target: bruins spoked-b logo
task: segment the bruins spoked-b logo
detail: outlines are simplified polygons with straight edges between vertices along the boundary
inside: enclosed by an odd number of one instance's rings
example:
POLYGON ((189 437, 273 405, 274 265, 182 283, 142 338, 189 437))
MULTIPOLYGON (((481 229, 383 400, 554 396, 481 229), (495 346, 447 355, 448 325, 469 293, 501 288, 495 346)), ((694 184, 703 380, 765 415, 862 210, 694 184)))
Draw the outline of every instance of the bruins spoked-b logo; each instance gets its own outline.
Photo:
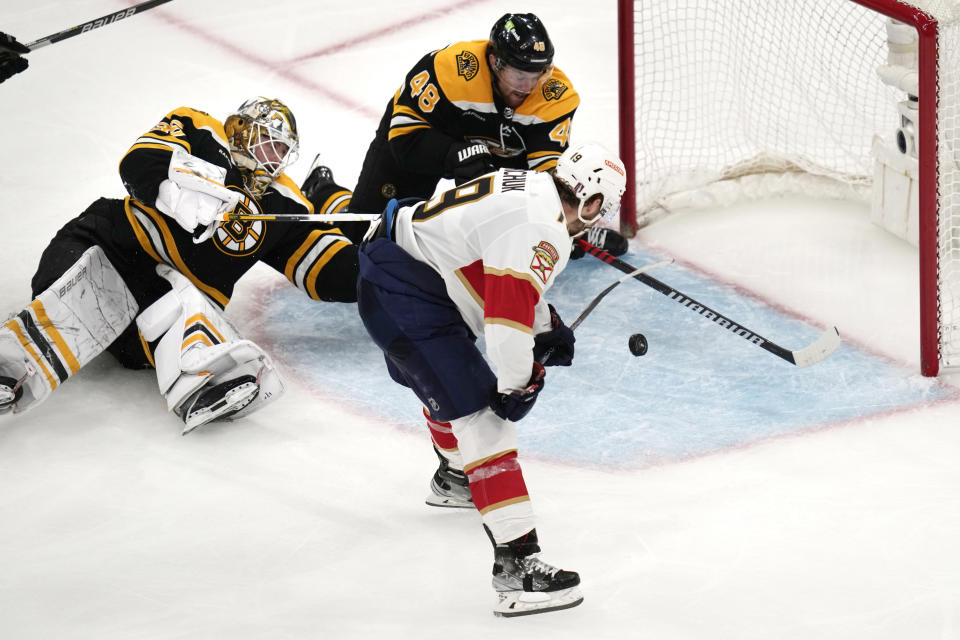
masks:
POLYGON ((568 85, 559 80, 551 78, 544 83, 542 89, 543 96, 547 100, 559 100, 563 94, 568 89, 568 85))
POLYGON ((457 73, 468 81, 473 79, 477 74, 479 70, 479 61, 476 55, 469 51, 464 50, 456 56, 457 66, 457 73))
MULTIPOLYGON (((215 246, 222 252, 235 257, 250 255, 258 249, 265 237, 266 225, 264 221, 233 220, 222 222, 217 228, 212 238, 215 246)), ((261 215, 261 211, 257 202, 244 193, 240 199, 234 211, 241 215, 261 215)))

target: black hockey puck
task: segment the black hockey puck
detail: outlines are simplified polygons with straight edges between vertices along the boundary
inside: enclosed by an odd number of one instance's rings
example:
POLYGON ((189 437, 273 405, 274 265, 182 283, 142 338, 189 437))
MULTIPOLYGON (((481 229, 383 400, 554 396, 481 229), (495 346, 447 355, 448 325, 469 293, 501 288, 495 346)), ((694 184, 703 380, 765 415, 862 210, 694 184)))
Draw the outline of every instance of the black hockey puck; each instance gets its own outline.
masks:
POLYGON ((630 336, 628 343, 630 352, 635 356, 643 356, 647 351, 648 345, 647 340, 643 334, 638 333, 630 336))

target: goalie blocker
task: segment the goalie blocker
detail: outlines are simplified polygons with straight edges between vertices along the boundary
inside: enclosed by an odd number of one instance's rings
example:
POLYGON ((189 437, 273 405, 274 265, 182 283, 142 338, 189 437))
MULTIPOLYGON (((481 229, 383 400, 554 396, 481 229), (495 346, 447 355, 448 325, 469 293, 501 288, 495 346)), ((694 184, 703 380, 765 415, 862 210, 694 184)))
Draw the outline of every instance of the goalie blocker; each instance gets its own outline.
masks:
POLYGON ((152 355, 160 390, 167 400, 168 407, 185 421, 184 433, 213 420, 247 415, 280 396, 284 387, 268 356, 255 344, 242 338, 221 313, 186 278, 166 265, 158 265, 157 270, 173 287, 138 316, 139 307, 133 293, 99 246, 93 246, 35 299, 0 328, 0 414, 25 412, 39 405, 63 383, 110 346, 131 327, 140 327, 146 358, 150 357, 147 342, 158 341, 152 355))

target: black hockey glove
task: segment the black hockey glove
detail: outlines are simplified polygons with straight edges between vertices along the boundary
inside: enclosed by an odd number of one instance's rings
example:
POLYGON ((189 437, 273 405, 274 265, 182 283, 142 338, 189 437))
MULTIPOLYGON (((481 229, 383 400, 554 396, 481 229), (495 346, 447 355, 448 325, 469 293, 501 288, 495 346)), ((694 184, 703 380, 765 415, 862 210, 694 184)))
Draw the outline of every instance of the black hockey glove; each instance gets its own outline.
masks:
POLYGON ((24 71, 28 66, 28 60, 19 54, 29 53, 30 49, 16 40, 13 36, 0 32, 0 83, 1 83, 17 73, 24 71))
POLYGON ((545 373, 543 366, 534 361, 532 371, 532 376, 523 390, 506 394, 500 393, 495 390, 492 395, 490 406, 496 415, 505 420, 516 422, 523 418, 532 408, 538 396, 544 385, 545 373))
MULTIPOLYGON (((612 229, 601 227, 591 227, 583 238, 589 243, 615 256, 620 256, 627 252, 629 245, 629 241, 623 235, 612 229)), ((570 257, 577 260, 586 254, 575 241, 570 257)))
POLYGON ((301 191, 306 198, 314 204, 315 210, 319 209, 321 202, 320 196, 322 192, 335 183, 331 169, 326 166, 316 164, 317 160, 315 159, 314 164, 311 168, 301 187, 301 191))
POLYGON ((574 344, 576 339, 573 331, 565 325, 556 310, 551 303, 550 308, 552 330, 534 336, 535 342, 533 350, 534 359, 545 366, 568 366, 572 363, 575 349, 574 344))
POLYGON ((453 178, 457 186, 475 178, 495 170, 491 153, 484 143, 459 143, 451 145, 445 160, 445 177, 453 178))

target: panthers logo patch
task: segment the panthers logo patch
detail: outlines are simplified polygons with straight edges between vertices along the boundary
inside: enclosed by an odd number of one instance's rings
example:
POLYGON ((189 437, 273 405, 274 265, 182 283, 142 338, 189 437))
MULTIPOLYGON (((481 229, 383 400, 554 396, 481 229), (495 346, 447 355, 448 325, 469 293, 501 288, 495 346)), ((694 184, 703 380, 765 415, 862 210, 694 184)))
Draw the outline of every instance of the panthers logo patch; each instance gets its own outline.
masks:
POLYGON ((556 248, 550 242, 542 241, 536 246, 532 247, 534 255, 530 267, 531 271, 545 284, 547 283, 554 271, 559 258, 559 254, 556 248))
MULTIPOLYGON (((250 221, 238 220, 221 222, 215 232, 212 239, 215 246, 222 252, 228 255, 236 257, 246 256, 255 252, 262 245, 266 231, 266 223, 261 220, 250 221)), ((255 201, 244 195, 237 204, 235 213, 243 215, 257 215, 261 214, 260 208, 255 201)))
POLYGON ((473 79, 479 71, 479 61, 476 55, 469 51, 463 51, 456 56, 457 66, 457 73, 468 81, 473 79))
POLYGON ((546 100, 559 100, 568 88, 568 86, 562 81, 555 79, 550 79, 543 84, 542 93, 546 100))

